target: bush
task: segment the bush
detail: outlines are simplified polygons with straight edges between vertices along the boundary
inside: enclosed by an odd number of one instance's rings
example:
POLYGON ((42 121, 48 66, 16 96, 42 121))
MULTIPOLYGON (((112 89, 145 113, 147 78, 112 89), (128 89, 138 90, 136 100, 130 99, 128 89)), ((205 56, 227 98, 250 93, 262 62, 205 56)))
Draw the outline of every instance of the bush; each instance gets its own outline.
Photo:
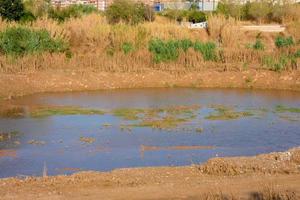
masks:
POLYGON ((186 53, 189 48, 193 47, 195 51, 197 51, 201 53, 205 61, 216 61, 217 59, 216 51, 216 46, 213 42, 202 43, 198 41, 197 40, 194 44, 191 40, 187 39, 179 40, 172 40, 164 41, 160 39, 152 39, 149 43, 149 51, 153 53, 154 55, 154 60, 156 63, 169 61, 173 61, 177 59, 179 55, 179 50, 185 51, 186 53))
POLYGON ((124 42, 126 43, 123 43, 121 48, 122 48, 124 54, 127 54, 133 51, 134 51, 134 47, 132 43, 128 42, 124 42))
POLYGON ((173 40, 171 40, 164 42, 163 40, 159 39, 153 39, 149 41, 149 51, 153 53, 154 55, 154 60, 156 63, 168 61, 173 61, 177 59, 179 55, 178 49, 179 47, 179 43, 173 40))
POLYGON ((19 21, 24 14, 24 6, 22 2, 22 0, 0 0, 0 14, 2 18, 11 21, 19 21))
POLYGON ((154 12, 152 10, 149 6, 142 3, 135 3, 131 1, 127 0, 116 0, 110 5, 106 11, 106 16, 110 24, 115 24, 121 22, 125 22, 125 23, 134 25, 145 21, 153 21, 155 16, 154 12))
POLYGON ((216 49, 216 45, 212 42, 209 42, 203 43, 199 41, 196 41, 194 45, 194 49, 202 54, 204 60, 207 61, 217 61, 216 49))
POLYGON ((183 20, 186 16, 188 12, 189 11, 184 10, 172 9, 168 9, 164 10, 164 11, 160 13, 160 15, 165 17, 171 20, 177 21, 178 22, 182 22, 183 20))
POLYGON ((277 36, 275 40, 275 44, 277 48, 280 48, 292 46, 295 44, 293 37, 290 36, 290 37, 277 36))
POLYGON ((17 56, 21 56, 27 54, 38 53, 47 51, 51 53, 56 52, 67 52, 68 46, 66 43, 59 39, 55 39, 51 38, 50 33, 45 30, 32 30, 27 28, 19 27, 12 27, 0 32, 0 51, 7 55, 17 56))
POLYGON ((265 47, 261 40, 260 39, 256 39, 256 42, 255 43, 251 45, 250 43, 249 48, 251 48, 255 50, 264 50, 265 48, 265 47))
POLYGON ((68 19, 73 18, 77 18, 82 16, 83 15, 90 14, 94 12, 97 12, 97 8, 91 5, 72 5, 65 8, 59 9, 55 9, 53 8, 49 10, 48 14, 49 18, 51 18, 60 22, 62 22, 68 19))
POLYGON ((204 12, 199 11, 195 10, 191 10, 188 15, 188 21, 194 23, 198 23, 206 21, 206 16, 204 12))

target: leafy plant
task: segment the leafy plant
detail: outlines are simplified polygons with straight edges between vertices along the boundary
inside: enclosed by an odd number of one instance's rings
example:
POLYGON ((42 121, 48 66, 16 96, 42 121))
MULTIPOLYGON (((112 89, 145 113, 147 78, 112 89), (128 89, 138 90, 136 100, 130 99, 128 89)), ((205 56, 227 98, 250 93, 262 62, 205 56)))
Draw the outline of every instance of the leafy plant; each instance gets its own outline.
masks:
POLYGON ((202 54, 204 60, 207 61, 215 61, 217 60, 216 47, 215 43, 211 42, 201 43, 203 42, 197 41, 196 41, 194 45, 194 49, 202 54))
POLYGON ((11 21, 19 21, 24 14, 24 6, 22 2, 22 0, 0 0, 0 16, 4 19, 11 21))
POLYGON ((28 28, 20 27, 10 27, 1 32, 0 33, 0 51, 6 55, 21 56, 25 54, 29 54, 43 52, 47 51, 48 52, 67 52, 68 46, 63 40, 51 38, 49 32, 45 30, 32 30, 28 28))
POLYGON ((179 49, 179 43, 176 41, 172 40, 166 41, 166 42, 160 39, 151 39, 149 43, 149 51, 153 53, 154 55, 154 61, 157 63, 166 61, 170 61, 175 60, 178 58, 179 54, 178 47, 179 49))
POLYGON ((275 40, 275 44, 277 48, 280 48, 287 47, 291 46, 295 44, 294 40, 292 36, 288 37, 281 36, 277 36, 275 40))
POLYGON ((200 11, 194 10, 193 10, 189 12, 188 17, 188 21, 194 23, 198 23, 206 21, 206 17, 205 13, 200 11))
POLYGON ((129 42, 126 42, 122 44, 122 47, 121 47, 125 55, 126 54, 127 54, 133 51, 134 49, 134 48, 133 44, 129 42))

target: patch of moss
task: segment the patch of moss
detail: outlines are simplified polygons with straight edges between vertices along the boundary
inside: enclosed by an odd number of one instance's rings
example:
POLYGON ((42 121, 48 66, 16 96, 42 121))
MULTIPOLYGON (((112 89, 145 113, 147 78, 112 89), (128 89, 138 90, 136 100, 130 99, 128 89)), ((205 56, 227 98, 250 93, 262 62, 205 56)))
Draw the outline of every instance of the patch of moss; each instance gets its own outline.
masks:
POLYGON ((276 112, 280 112, 281 113, 285 112, 296 113, 300 113, 300 108, 292 107, 288 107, 281 105, 277 105, 275 109, 276 112))
POLYGON ((102 115, 105 113, 101 110, 89 109, 74 107, 46 107, 44 108, 37 108, 30 111, 30 116, 34 118, 40 118, 53 116, 58 115, 102 115))
POLYGON ((253 113, 249 111, 235 111, 232 109, 224 107, 217 107, 216 109, 215 107, 215 112, 211 114, 210 115, 205 117, 205 119, 212 120, 229 120, 240 119, 238 118, 253 116, 253 113))

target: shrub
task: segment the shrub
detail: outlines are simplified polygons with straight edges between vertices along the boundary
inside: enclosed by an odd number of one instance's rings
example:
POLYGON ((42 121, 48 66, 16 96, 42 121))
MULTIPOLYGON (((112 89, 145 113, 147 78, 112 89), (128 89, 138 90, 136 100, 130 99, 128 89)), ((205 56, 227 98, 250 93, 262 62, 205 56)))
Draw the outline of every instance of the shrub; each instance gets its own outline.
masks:
POLYGON ((194 45, 194 49, 202 54, 204 60, 207 61, 216 61, 217 59, 216 51, 216 47, 215 43, 211 42, 201 43, 203 42, 197 41, 196 41, 194 45))
POLYGON ((290 36, 290 37, 277 36, 275 40, 275 44, 277 48, 280 48, 287 47, 291 46, 295 44, 294 41, 293 37, 290 36))
POLYGON ((2 18, 11 21, 19 21, 23 15, 24 13, 24 6, 22 2, 22 0, 0 0, 0 14, 2 18))
POLYGON ((110 24, 115 24, 120 22, 124 22, 128 24, 136 24, 140 23, 144 21, 153 21, 155 16, 153 11, 152 10, 149 6, 139 2, 135 3, 129 0, 116 0, 110 5, 106 11, 106 16, 110 24))
POLYGON ((77 18, 82 16, 83 15, 90 14, 94 12, 97 12, 97 8, 91 5, 72 5, 65 8, 59 9, 55 9, 53 8, 49 10, 48 14, 49 18, 51 18, 60 22, 62 22, 70 18, 77 18))
POLYGON ((124 54, 127 54, 133 51, 134 49, 134 48, 133 44, 129 42, 124 42, 126 43, 123 43, 121 47, 123 51, 124 54))
POLYGON ((153 39, 149 41, 149 51, 153 53, 154 55, 154 60, 156 63, 175 60, 178 58, 179 54, 178 50, 179 46, 179 44, 177 41, 171 40, 164 42, 163 40, 159 39, 153 39))
POLYGON ((251 47, 252 49, 257 50, 264 50, 265 48, 265 47, 261 40, 260 39, 256 39, 256 41, 251 47))
POLYGON ((0 32, 0 48, 1 52, 7 55, 17 56, 21 56, 25 54, 29 54, 43 52, 47 51, 51 53, 54 52, 66 52, 68 49, 68 45, 64 42, 62 40, 56 39, 51 38, 50 33, 45 30, 32 30, 27 28, 19 27, 12 27, 0 32))
POLYGON ((206 17, 205 13, 200 11, 194 10, 193 10, 189 12, 188 17, 188 21, 194 23, 198 23, 206 21, 206 17))
POLYGON ((162 12, 159 14, 171 20, 177 21, 178 22, 182 22, 183 20, 186 16, 188 11, 175 9, 167 9, 162 12))

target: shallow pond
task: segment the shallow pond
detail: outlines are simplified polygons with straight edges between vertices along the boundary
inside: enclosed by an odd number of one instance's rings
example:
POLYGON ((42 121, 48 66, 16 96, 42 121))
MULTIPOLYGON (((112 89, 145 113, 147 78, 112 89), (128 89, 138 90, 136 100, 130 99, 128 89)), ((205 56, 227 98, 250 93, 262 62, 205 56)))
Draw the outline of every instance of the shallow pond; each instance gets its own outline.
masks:
POLYGON ((118 168, 152 166, 176 166, 193 164, 203 162, 213 157, 253 155, 275 151, 281 151, 300 145, 300 93, 283 91, 242 90, 171 88, 173 89, 139 89, 90 92, 40 94, 17 99, 14 103, 23 106, 25 114, 20 117, 11 117, 1 116, 0 121, 0 177, 35 175, 39 176, 47 170, 48 175, 73 173, 82 170, 96 170, 105 171, 118 168))

